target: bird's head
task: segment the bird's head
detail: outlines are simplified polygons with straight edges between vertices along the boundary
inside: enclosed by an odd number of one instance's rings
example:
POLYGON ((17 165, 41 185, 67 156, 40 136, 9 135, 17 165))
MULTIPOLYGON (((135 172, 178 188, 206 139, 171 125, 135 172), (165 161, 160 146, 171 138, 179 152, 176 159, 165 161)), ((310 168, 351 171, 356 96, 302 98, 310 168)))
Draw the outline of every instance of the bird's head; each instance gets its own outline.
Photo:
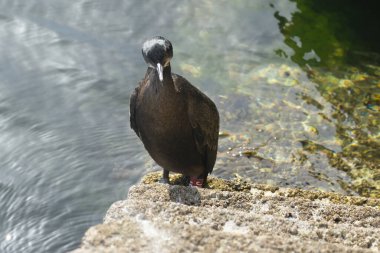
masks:
POLYGON ((170 41, 160 36, 157 36, 147 40, 143 43, 142 50, 142 54, 146 63, 157 71, 161 82, 163 81, 163 69, 168 66, 169 66, 171 58, 173 57, 173 50, 172 45, 170 41))

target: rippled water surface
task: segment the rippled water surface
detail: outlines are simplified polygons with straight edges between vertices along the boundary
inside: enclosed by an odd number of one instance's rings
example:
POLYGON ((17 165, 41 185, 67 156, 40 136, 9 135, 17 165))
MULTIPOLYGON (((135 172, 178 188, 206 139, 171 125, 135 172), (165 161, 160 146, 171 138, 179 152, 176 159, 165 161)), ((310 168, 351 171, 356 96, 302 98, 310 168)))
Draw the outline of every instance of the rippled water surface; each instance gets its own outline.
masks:
POLYGON ((129 187, 139 181, 146 172, 157 168, 129 126, 129 95, 147 69, 140 52, 141 42, 154 35, 163 35, 172 41, 174 48, 173 71, 182 75, 208 94, 217 103, 221 116, 221 135, 218 158, 214 174, 227 179, 239 175, 256 182, 380 197, 380 155, 379 151, 380 99, 378 26, 375 0, 359 5, 353 1, 340 1, 326 6, 305 1, 201 1, 191 5, 189 1, 118 1, 0 0, 0 147, 0 252, 65 252, 78 246, 85 230, 92 225, 99 223, 112 202, 125 198, 129 187))

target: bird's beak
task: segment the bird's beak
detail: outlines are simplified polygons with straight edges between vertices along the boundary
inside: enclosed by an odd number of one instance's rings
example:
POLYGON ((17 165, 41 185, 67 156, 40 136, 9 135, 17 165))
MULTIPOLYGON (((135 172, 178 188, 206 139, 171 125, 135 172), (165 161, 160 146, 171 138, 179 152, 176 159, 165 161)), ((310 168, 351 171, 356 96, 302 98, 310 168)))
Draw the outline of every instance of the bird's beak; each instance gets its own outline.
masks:
POLYGON ((162 83, 163 79, 163 66, 159 63, 157 63, 157 69, 156 67, 159 77, 159 79, 162 83))

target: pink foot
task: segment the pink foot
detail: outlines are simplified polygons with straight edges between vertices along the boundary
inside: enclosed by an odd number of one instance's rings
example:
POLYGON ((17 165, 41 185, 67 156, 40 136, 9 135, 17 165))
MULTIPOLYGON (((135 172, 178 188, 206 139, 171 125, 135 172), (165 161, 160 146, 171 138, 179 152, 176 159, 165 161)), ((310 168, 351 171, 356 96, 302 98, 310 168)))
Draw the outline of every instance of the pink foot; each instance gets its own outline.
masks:
POLYGON ((199 187, 202 188, 203 186, 203 184, 204 180, 202 179, 194 178, 190 178, 190 185, 193 186, 199 187))

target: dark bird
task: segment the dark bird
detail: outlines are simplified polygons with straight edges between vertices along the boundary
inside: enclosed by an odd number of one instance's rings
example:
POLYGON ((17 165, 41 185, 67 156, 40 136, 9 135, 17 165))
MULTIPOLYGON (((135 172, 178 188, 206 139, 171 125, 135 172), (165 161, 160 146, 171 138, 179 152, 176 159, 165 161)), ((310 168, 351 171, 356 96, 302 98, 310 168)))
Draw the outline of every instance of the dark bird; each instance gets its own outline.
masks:
POLYGON ((204 187, 206 183, 208 174, 212 172, 215 163, 218 145, 219 115, 215 103, 183 77, 171 72, 170 60, 173 56, 173 48, 171 42, 163 37, 157 36, 144 42, 142 49, 142 54, 148 67, 144 78, 135 89, 130 99, 130 121, 131 127, 136 133, 155 162, 163 168, 163 176, 164 182, 169 183, 169 171, 183 174, 189 179, 192 185, 204 187))

